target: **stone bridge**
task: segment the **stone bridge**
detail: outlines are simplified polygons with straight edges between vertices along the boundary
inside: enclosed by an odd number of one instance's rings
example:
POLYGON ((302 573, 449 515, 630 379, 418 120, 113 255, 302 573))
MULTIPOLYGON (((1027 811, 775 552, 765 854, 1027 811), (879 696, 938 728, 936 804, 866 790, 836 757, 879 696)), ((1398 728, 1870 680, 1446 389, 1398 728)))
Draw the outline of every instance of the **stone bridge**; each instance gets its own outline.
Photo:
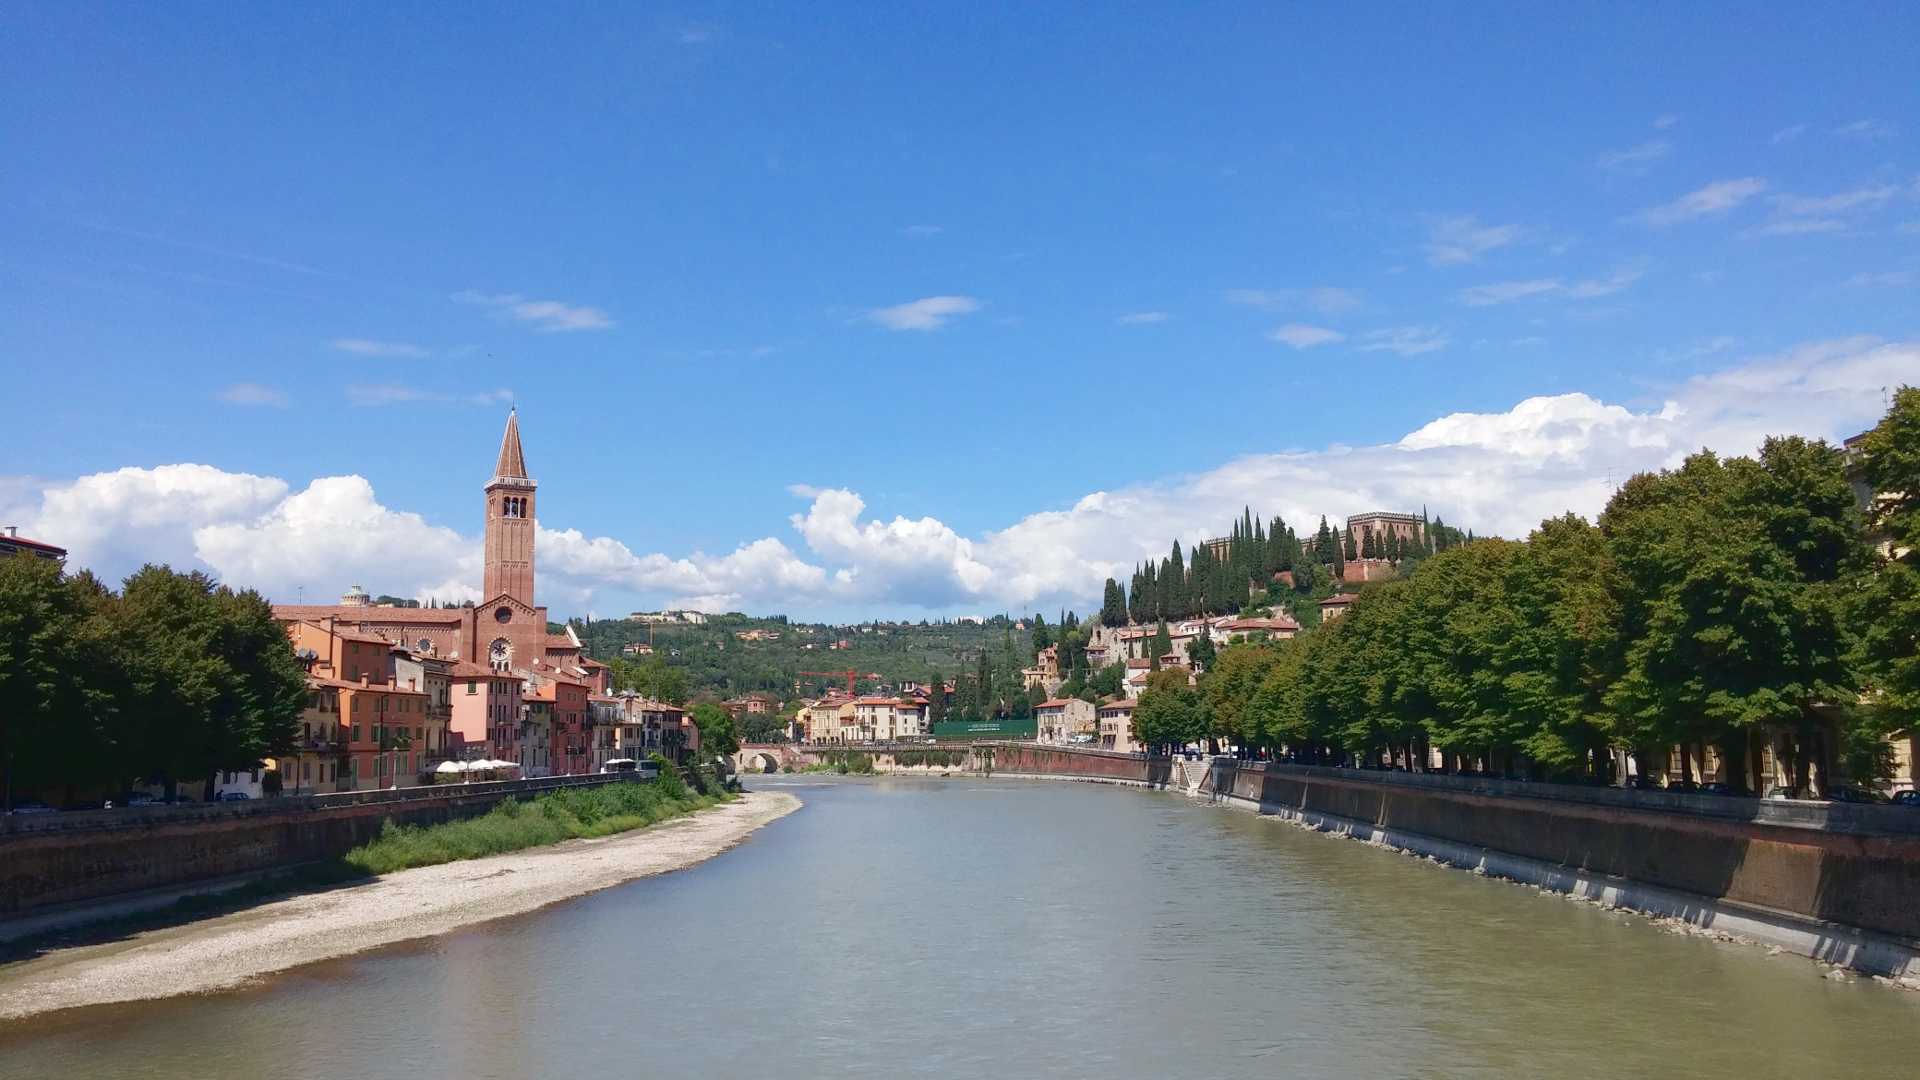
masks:
POLYGON ((910 743, 836 744, 823 745, 782 743, 766 744, 743 744, 732 758, 736 771, 743 774, 782 772, 821 762, 830 757, 849 753, 872 756, 876 771, 972 771, 979 767, 974 744, 960 742, 933 744, 910 743), (930 752, 944 762, 937 765, 925 761, 930 752), (952 761, 947 755, 959 755, 959 761, 952 761))

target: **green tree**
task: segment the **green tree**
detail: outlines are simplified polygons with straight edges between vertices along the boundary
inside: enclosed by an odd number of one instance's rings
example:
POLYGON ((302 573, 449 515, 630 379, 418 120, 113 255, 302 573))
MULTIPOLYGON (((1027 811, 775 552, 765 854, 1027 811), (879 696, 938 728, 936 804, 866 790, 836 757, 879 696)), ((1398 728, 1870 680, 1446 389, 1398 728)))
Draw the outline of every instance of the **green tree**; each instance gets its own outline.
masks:
POLYGON ((1796 438, 1770 438, 1757 459, 1720 460, 1707 451, 1693 455, 1675 472, 1635 477, 1617 493, 1601 519, 1626 583, 1626 652, 1623 676, 1607 696, 1636 746, 1718 742, 1726 760, 1735 765, 1757 759, 1757 738, 1772 734, 1777 758, 1790 764, 1790 786, 1796 791, 1827 786, 1841 733, 1820 705, 1856 701, 1856 679, 1846 660, 1853 644, 1842 607, 1848 577, 1865 566, 1866 552, 1841 453, 1824 443, 1796 438))
POLYGON ((929 674, 928 689, 928 716, 929 730, 932 730, 932 725, 947 722, 947 704, 942 675, 936 668, 929 674))
POLYGON ((133 721, 126 729, 126 745, 133 759, 147 764, 147 775, 172 787, 183 779, 207 779, 210 790, 218 771, 258 769, 262 758, 292 746, 297 718, 306 703, 306 677, 266 599, 251 590, 236 592, 197 572, 184 574, 150 564, 128 578, 111 615, 125 676, 123 714, 133 721))
POLYGON ((1158 623, 1155 633, 1150 640, 1149 649, 1150 670, 1157 671, 1161 668, 1161 658, 1172 651, 1171 636, 1165 620, 1161 619, 1158 623))
POLYGON ((0 701, 7 703, 0 710, 0 810, 11 810, 14 788, 68 784, 98 772, 103 763, 111 762, 114 748, 107 729, 112 702, 105 692, 104 652, 87 630, 96 592, 104 593, 89 575, 79 582, 63 579, 59 563, 26 554, 0 557, 0 701))
POLYGON ((1874 730, 1880 734, 1911 733, 1920 721, 1920 388, 1904 386, 1897 391, 1888 414, 1857 443, 1856 473, 1872 493, 1865 516, 1873 546, 1871 573, 1858 594, 1853 622, 1860 630, 1856 662, 1867 687, 1866 710, 1874 730))
POLYGON ((1119 696, 1123 692, 1126 670, 1124 663, 1117 662, 1107 665, 1095 672, 1088 681, 1089 688, 1098 698, 1107 699, 1119 696))
POLYGON ((733 754, 739 750, 739 740, 735 720, 732 714, 720 705, 710 702, 701 702, 694 705, 689 713, 699 731, 702 756, 708 758, 733 754))
POLYGON ((1216 659, 1216 650, 1208 630, 1204 625, 1188 645, 1187 658, 1196 670, 1203 671, 1211 669, 1216 659))

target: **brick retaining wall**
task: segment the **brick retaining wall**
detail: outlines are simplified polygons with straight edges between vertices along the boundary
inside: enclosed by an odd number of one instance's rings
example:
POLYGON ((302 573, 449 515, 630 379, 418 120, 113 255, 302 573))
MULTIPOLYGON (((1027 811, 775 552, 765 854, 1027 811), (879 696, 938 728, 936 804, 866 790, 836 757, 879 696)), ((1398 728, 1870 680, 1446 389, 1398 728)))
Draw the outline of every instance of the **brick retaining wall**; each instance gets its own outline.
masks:
POLYGON ((616 776, 576 776, 322 796, 5 818, 8 829, 0 833, 0 919, 50 906, 336 857, 377 835, 388 819, 403 824, 435 824, 479 815, 509 796, 526 796, 560 787, 585 786, 627 780, 616 776))
MULTIPOLYGON (((1756 800, 1727 800, 1710 815, 1681 806, 1615 805, 1609 792, 1551 791, 1549 786, 1504 784, 1496 792, 1459 777, 1451 786, 1409 778, 1277 764, 1244 766, 1225 760, 1216 762, 1202 794, 1232 798, 1267 811, 1282 809, 1336 817, 1724 901, 1920 941, 1920 835, 1905 831, 1901 808, 1862 807, 1885 814, 1820 814, 1806 806, 1760 806, 1756 800)), ((995 749, 995 771, 1164 785, 1168 761, 1060 748, 1000 748, 995 749)))

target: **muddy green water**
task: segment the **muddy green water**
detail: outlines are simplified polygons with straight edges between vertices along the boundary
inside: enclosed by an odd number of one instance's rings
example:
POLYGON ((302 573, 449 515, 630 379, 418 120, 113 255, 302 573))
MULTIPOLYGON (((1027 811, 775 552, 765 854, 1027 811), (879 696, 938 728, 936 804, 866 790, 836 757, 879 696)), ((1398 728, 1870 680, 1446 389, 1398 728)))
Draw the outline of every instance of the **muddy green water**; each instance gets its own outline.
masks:
POLYGON ((628 1077, 1165 1077, 1920 1076, 1920 995, 1864 982, 1833 983, 1808 961, 1666 933, 1643 921, 1163 793, 1091 785, 1018 781, 767 778, 756 783, 795 792, 807 805, 710 863, 446 937, 305 969, 242 992, 78 1011, 0 1027, 0 1077, 359 1078, 628 1077))

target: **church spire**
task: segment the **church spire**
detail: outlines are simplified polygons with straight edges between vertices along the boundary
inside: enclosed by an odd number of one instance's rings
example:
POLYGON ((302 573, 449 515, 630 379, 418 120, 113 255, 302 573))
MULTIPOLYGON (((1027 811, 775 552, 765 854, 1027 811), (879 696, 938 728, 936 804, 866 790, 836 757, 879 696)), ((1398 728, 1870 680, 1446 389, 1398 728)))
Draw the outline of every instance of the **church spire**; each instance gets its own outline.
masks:
POLYGON ((517 408, 510 411, 503 438, 495 473, 495 477, 516 478, 524 479, 528 476, 523 454, 517 421, 517 408))

